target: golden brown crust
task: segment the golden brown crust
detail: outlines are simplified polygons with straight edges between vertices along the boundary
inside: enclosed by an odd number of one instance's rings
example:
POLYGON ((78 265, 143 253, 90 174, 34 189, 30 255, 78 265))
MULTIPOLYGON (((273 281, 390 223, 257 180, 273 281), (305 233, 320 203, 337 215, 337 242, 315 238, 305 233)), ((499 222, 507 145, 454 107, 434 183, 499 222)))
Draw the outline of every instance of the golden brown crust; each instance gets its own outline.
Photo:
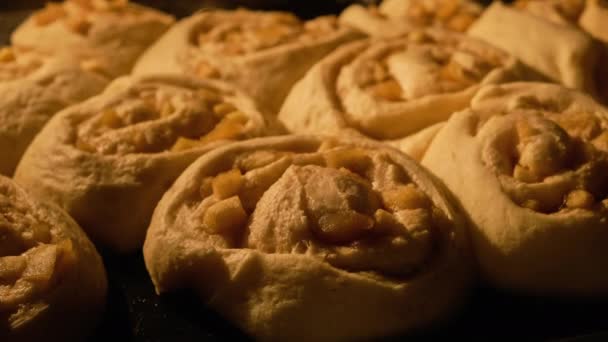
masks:
POLYGON ((232 144, 207 153, 184 172, 164 197, 155 211, 144 246, 146 264, 159 294, 181 288, 193 288, 217 310, 257 338, 269 340, 314 338, 324 340, 372 338, 421 327, 439 319, 460 301, 469 281, 467 242, 462 219, 440 184, 412 161, 397 151, 372 143, 301 136, 258 139, 232 144))
POLYGON ((102 262, 94 247, 83 232, 71 218, 57 207, 34 200, 20 188, 8 179, 0 176, 0 337, 21 341, 81 339, 87 336, 94 327, 103 309, 107 285, 105 273, 102 262), (65 328, 70 323, 70 329, 65 328))

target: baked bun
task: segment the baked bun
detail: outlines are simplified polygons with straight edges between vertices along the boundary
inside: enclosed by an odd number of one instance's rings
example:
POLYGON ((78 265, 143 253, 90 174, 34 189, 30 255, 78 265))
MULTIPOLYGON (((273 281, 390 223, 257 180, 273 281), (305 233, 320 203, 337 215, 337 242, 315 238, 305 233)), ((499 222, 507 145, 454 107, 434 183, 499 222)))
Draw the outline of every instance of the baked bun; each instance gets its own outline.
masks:
POLYGON ((64 212, 56 206, 35 200, 21 188, 7 178, 0 176, 0 338, 4 341, 77 341, 82 340, 91 333, 103 311, 107 285, 105 271, 100 257, 92 244, 77 224, 64 212))
POLYGON ((401 38, 357 41, 343 46, 322 60, 292 89, 281 110, 279 117, 289 131, 300 133, 357 134, 399 146, 404 138, 427 127, 448 119, 453 112, 466 108, 481 85, 506 82, 524 78, 525 71, 515 59, 504 52, 478 40, 459 34, 436 29, 417 30, 401 38))
POLYGON ((587 0, 584 9, 579 18, 579 25, 586 31, 594 37, 604 43, 608 44, 608 4, 602 0, 587 0))
MULTIPOLYGON (((597 95, 597 89, 595 74, 599 63, 600 49, 593 39, 573 25, 564 24, 555 18, 552 20, 538 15, 537 13, 510 7, 497 1, 485 10, 482 16, 470 27, 468 34, 486 41, 509 52, 526 64, 539 72, 548 79, 562 84, 568 87, 578 89, 593 95, 597 95)), ((549 2, 544 5, 549 7, 549 2)))
POLYGON ((303 136, 284 136, 258 139, 228 145, 205 154, 187 169, 164 196, 155 211, 144 245, 145 262, 159 294, 184 287, 195 289, 208 304, 258 340, 354 340, 375 338, 422 327, 442 318, 464 299, 471 277, 467 241, 463 219, 443 187, 421 167, 398 151, 378 144, 303 136))
POLYGON ((61 3, 49 2, 45 8, 36 12, 16 29, 10 38, 13 45, 32 48, 48 53, 69 53, 76 56, 94 59, 88 63, 95 64, 96 68, 113 77, 128 74, 139 55, 169 28, 174 20, 171 16, 150 8, 131 3, 126 0, 66 0, 61 3))
POLYGON ((35 136, 52 116, 65 107, 85 99, 102 91, 108 82, 107 78, 87 69, 86 60, 82 62, 68 56, 48 56, 28 50, 10 47, 0 47, 0 157, 0 174, 12 176, 15 168, 25 150, 35 136))
POLYGON ((200 12, 177 23, 155 44, 143 55, 134 69, 134 73, 139 74, 162 72, 173 72, 225 80, 235 84, 252 96, 263 109, 276 113, 292 85, 303 76, 314 63, 343 43, 362 37, 362 35, 351 29, 339 26, 335 17, 327 16, 304 22, 293 15, 285 12, 265 12, 240 9, 235 11, 213 10, 200 12))
POLYGON ((410 31, 415 28, 428 27, 436 27, 458 32, 465 32, 481 13, 483 9, 481 5, 474 1, 464 0, 384 0, 378 7, 374 6, 365 7, 357 4, 351 5, 340 14, 340 21, 344 24, 354 27, 372 36, 393 37, 401 35, 410 31))
POLYGON ((121 78, 110 85, 105 92, 80 104, 68 108, 56 116, 36 138, 24 156, 15 175, 15 179, 36 195, 57 203, 73 216, 96 243, 100 243, 120 252, 126 252, 141 247, 152 211, 165 191, 185 168, 202 153, 229 140, 245 139, 271 133, 262 114, 257 110, 251 100, 223 83, 199 80, 181 76, 160 76, 121 78))
POLYGON ((498 287, 539 295, 608 295, 608 285, 608 204, 608 111, 586 95, 556 85, 536 83, 515 83, 506 85, 489 86, 481 90, 472 102, 472 108, 453 115, 428 148, 422 163, 442 180, 460 201, 473 222, 472 235, 481 270, 488 280, 498 287))
POLYGON ((516 0, 514 3, 515 8, 528 12, 539 17, 541 17, 558 24, 576 26, 579 18, 585 8, 585 0, 545 0, 541 1, 535 0, 516 0))

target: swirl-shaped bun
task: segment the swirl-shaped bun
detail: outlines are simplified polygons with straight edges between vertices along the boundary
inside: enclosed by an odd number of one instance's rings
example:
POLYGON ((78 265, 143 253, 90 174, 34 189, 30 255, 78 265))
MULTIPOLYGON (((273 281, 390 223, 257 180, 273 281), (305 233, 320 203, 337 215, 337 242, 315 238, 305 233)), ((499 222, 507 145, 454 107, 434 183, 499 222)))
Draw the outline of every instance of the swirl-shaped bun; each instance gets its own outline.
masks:
POLYGON ((256 100, 259 105, 270 112, 276 113, 292 85, 303 76, 313 64, 341 44, 362 37, 352 29, 339 26, 335 17, 322 17, 304 22, 291 14, 283 12, 270 12, 240 10, 235 11, 217 10, 201 12, 179 22, 143 55, 134 69, 134 73, 139 74, 162 72, 184 73, 201 77, 226 80, 237 85, 256 100))
POLYGON ((485 10, 482 16, 470 27, 468 34, 486 41, 509 52, 550 80, 560 83, 568 87, 581 90, 596 96, 598 91, 595 77, 597 67, 601 65, 599 47, 590 37, 561 16, 543 7, 554 8, 548 1, 533 1, 540 3, 541 10, 533 12, 510 7, 497 1, 485 10), (539 11, 545 12, 546 16, 538 16, 539 11))
POLYGON ((422 327, 440 319, 462 300, 471 276, 463 219, 440 184, 420 166, 396 150, 372 143, 298 136, 257 139, 228 145, 205 154, 188 168, 165 195, 156 209, 143 249, 147 267, 159 294, 181 288, 195 288, 210 305, 256 338, 268 340, 346 340, 372 338, 422 327))
POLYGON ((202 81, 180 76, 145 76, 119 79, 109 86, 104 93, 78 105, 70 107, 55 117, 36 138, 24 156, 14 177, 31 192, 57 203, 72 215, 95 241, 121 251, 128 251, 141 246, 154 207, 164 192, 189 163, 206 151, 229 140, 244 139, 263 135, 271 132, 266 120, 250 99, 223 83, 202 81))
POLYGON ((0 156, 0 174, 11 176, 24 152, 34 137, 52 116, 65 107, 101 92, 109 80, 105 77, 89 70, 85 62, 81 62, 66 55, 48 56, 21 48, 3 47, 0 51, 0 156))
POLYGON ((468 0, 384 0, 378 7, 372 6, 366 8, 360 5, 352 5, 343 11, 339 18, 342 23, 356 28, 372 36, 387 37, 399 36, 416 28, 427 27, 435 27, 458 32, 465 32, 481 13, 483 9, 481 5, 476 2, 468 0))
POLYGON ((514 7, 540 17, 561 25, 568 25, 577 26, 578 20, 585 8, 585 0, 546 0, 542 1, 526 0, 516 0, 514 3, 514 7))
POLYGON ((103 309, 107 286, 105 271, 100 257, 84 233, 70 217, 56 206, 35 200, 7 178, 0 176, 0 336, 3 340, 14 341, 31 341, 50 340, 55 341, 80 340, 87 336, 95 326, 103 309))
POLYGON ((554 85, 535 83, 515 83, 507 85, 490 86, 481 90, 472 103, 472 108, 454 115, 436 136, 423 159, 423 164, 443 180, 458 198, 474 223, 473 239, 482 270, 489 280, 500 287, 545 295, 550 294, 608 295, 608 274, 604 271, 608 266, 608 178, 608 111, 583 94, 554 85))
POLYGON ((161 12, 123 0, 66 0, 61 3, 49 2, 45 8, 36 12, 16 29, 11 36, 11 42, 16 46, 32 48, 47 53, 67 53, 92 60, 89 63, 110 76, 115 77, 129 73, 140 54, 169 28, 174 19, 170 16, 161 12))
POLYGON ((356 131, 361 135, 384 141, 397 146, 401 145, 403 138, 424 128, 445 120, 454 112, 467 107, 470 101, 481 85, 499 83, 524 77, 522 66, 511 56, 480 41, 458 34, 439 30, 430 29, 413 32, 403 38, 380 40, 368 40, 347 44, 322 60, 292 89, 281 110, 279 118, 290 131, 301 133, 328 133, 333 134, 356 131))

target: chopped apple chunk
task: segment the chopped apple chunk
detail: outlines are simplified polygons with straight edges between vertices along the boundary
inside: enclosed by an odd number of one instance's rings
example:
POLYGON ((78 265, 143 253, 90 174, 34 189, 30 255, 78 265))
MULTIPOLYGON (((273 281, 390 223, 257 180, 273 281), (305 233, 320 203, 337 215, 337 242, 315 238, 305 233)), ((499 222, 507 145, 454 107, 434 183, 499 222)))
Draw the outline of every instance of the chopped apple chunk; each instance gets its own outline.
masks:
POLYGON ((245 128, 245 124, 247 123, 248 119, 244 113, 238 112, 233 112, 229 114, 221 121, 211 131, 201 138, 201 142, 205 144, 221 140, 226 140, 235 139, 239 138, 242 134, 245 128))
POLYGON ((378 233, 392 233, 397 232, 405 228, 403 226, 394 216, 394 215, 387 211, 382 209, 378 209, 374 214, 374 219, 376 223, 375 228, 378 233))
POLYGON ((429 198, 413 184, 409 184, 407 185, 402 185, 390 190, 384 191, 381 194, 382 199, 385 207, 393 211, 396 211, 406 209, 428 208, 431 204, 429 198))
POLYGON ((101 119, 101 123, 105 126, 109 128, 113 128, 113 129, 121 127, 123 123, 122 119, 118 116, 117 112, 113 110, 106 110, 102 115, 101 119))
POLYGON ((238 196, 235 196, 225 199, 210 206, 205 213, 203 220, 204 229, 208 232, 212 234, 232 235, 242 229, 246 223, 248 218, 247 214, 243 208, 240 200, 238 196))
POLYGON ((2 63, 13 62, 16 58, 14 51, 9 47, 4 47, 0 48, 0 63, 2 63))
POLYGON ((565 203, 568 208, 589 209, 595 204, 595 200, 593 195, 587 191, 583 190, 574 190, 567 195, 565 203))
POLYGON ((368 154, 364 149, 356 148, 352 148, 350 149, 342 149, 329 151, 324 155, 328 167, 339 169, 340 168, 345 168, 360 175, 364 175, 371 166, 372 162, 368 154))
POLYGON ((388 101, 398 101, 402 100, 402 91, 401 87, 397 81, 392 79, 376 84, 370 87, 369 90, 373 96, 388 101))
POLYGON ((342 244, 351 242, 361 238, 361 236, 370 231, 374 224, 374 222, 370 217, 351 210, 345 210, 326 214, 319 217, 318 222, 319 233, 323 239, 331 243, 342 244))
POLYGON ((179 137, 174 144, 171 149, 172 152, 178 152, 188 150, 199 147, 203 145, 199 140, 190 139, 183 137, 179 137))
POLYGON ((244 183, 244 179, 239 169, 233 169, 232 170, 222 173, 216 176, 213 180, 212 184, 213 194, 219 199, 225 199, 237 195, 244 183))

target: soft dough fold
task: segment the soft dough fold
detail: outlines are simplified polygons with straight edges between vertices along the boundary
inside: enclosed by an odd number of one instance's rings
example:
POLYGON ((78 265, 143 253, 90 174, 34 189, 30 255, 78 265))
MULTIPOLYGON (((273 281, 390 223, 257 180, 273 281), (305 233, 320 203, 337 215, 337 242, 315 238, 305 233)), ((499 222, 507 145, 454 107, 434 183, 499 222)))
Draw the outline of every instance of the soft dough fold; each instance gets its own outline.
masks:
POLYGON ((77 224, 64 212, 55 206, 35 199, 7 178, 0 176, 0 337, 4 341, 79 341, 90 335, 97 323, 104 308, 107 285, 106 276, 102 261, 95 248, 77 224))
POLYGON ((139 74, 167 72, 195 75, 204 78, 220 79, 233 83, 255 99, 260 107, 272 113, 276 113, 293 84, 302 77, 313 64, 341 44, 360 38, 361 34, 352 29, 340 26, 334 16, 321 17, 308 21, 302 21, 293 15, 285 12, 265 12, 240 9, 235 11, 219 10, 204 11, 182 20, 175 25, 141 57, 134 69, 134 73, 139 74))
POLYGON ((158 75, 154 76, 120 78, 110 85, 103 93, 80 104, 68 108, 55 116, 36 138, 24 156, 15 174, 15 179, 33 193, 57 203, 75 218, 96 243, 100 243, 122 252, 131 251, 141 246, 154 207, 164 192, 187 166, 204 152, 227 141, 243 139, 274 133, 277 128, 258 111, 250 98, 222 83, 198 80, 176 75, 158 75))
POLYGON ((440 320, 462 301, 471 279, 468 246, 463 219, 440 183, 412 160, 396 150, 376 144, 307 136, 271 137, 227 145, 204 155, 188 168, 165 195, 156 208, 143 250, 147 267, 158 292, 163 293, 182 288, 193 288, 214 308, 254 337, 264 340, 346 340, 375 338, 423 327, 440 320))
POLYGON ((556 85, 536 83, 515 83, 485 87, 472 102, 472 108, 455 114, 437 135, 424 156, 422 163, 440 178, 459 199, 473 222, 472 233, 474 245, 482 272, 492 283, 502 288, 541 295, 608 295, 608 253, 608 180, 608 111, 585 95, 556 85))
POLYGON ((471 99, 482 85, 501 83, 526 78, 525 71, 516 59, 502 51, 480 41, 455 33, 433 29, 416 30, 401 38, 359 41, 348 44, 338 49, 315 65, 302 80, 295 85, 282 107, 279 117, 289 131, 300 133, 318 133, 341 134, 364 136, 398 146, 410 135, 447 119, 451 114, 468 106, 471 99))

